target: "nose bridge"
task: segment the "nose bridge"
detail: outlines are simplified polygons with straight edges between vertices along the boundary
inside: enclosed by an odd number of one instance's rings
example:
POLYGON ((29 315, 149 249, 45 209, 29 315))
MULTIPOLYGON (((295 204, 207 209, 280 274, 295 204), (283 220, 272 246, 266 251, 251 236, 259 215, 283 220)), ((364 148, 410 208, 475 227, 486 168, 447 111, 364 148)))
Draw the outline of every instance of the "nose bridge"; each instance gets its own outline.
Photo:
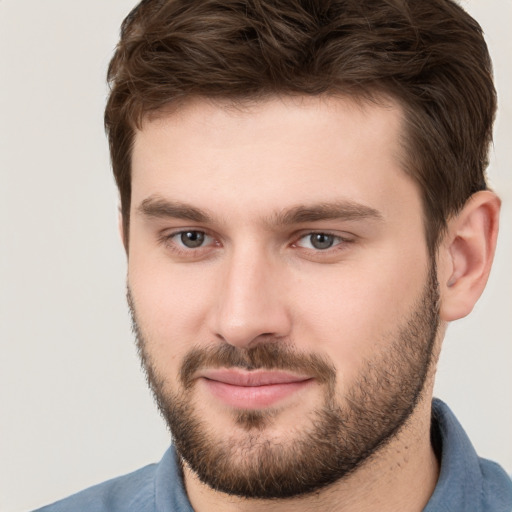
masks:
POLYGON ((286 309, 285 298, 279 290, 279 272, 278 265, 274 258, 263 248, 254 243, 247 243, 232 250, 230 256, 225 260, 224 279, 220 284, 221 288, 216 311, 215 334, 228 343, 241 347, 248 347, 255 344, 262 335, 281 337, 288 334, 289 326, 289 320, 286 309))

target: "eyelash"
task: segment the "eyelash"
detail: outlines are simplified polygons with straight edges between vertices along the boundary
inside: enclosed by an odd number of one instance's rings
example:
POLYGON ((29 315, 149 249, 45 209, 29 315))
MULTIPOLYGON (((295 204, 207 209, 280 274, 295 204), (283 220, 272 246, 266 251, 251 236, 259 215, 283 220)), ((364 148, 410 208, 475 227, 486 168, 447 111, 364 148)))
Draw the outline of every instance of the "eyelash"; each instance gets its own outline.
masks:
MULTIPOLYGON (((354 243, 354 239, 330 232, 326 231, 308 231, 308 232, 300 234, 290 246, 296 248, 300 248, 318 257, 327 256, 345 250, 347 245, 354 243), (333 245, 324 249, 311 248, 299 246, 299 242, 305 239, 310 238, 315 235, 321 235, 334 238, 333 245)), ((195 248, 189 248, 173 241, 176 237, 181 236, 187 233, 194 233, 204 235, 205 239, 209 238, 214 242, 214 246, 220 246, 220 243, 216 241, 214 236, 210 235, 205 231, 197 229, 180 229, 182 230, 164 234, 159 239, 158 241, 178 255, 182 255, 188 257, 195 256, 200 257, 204 251, 210 248, 211 244, 199 246, 195 248)))

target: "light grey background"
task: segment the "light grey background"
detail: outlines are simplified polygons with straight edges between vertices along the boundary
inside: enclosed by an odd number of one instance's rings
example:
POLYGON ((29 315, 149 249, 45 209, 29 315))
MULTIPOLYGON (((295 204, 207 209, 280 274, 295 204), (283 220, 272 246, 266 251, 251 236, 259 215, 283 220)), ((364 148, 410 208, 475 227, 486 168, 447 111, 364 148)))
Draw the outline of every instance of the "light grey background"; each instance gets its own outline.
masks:
MULTIPOLYGON (((104 77, 121 21, 136 1, 132 0, 0 0, 0 364, 0 512, 18 512, 42 505, 96 483, 160 459, 170 439, 147 391, 133 345, 124 298, 125 259, 117 233, 117 195, 110 173, 102 116, 106 92, 104 77)), ((495 267, 487 290, 471 317, 450 326, 438 375, 437 394, 451 405, 482 455, 497 460, 512 472, 512 342, 512 89, 511 0, 470 0, 463 3, 484 27, 495 65, 500 104, 490 176, 493 185, 503 199, 502 230, 495 267)))

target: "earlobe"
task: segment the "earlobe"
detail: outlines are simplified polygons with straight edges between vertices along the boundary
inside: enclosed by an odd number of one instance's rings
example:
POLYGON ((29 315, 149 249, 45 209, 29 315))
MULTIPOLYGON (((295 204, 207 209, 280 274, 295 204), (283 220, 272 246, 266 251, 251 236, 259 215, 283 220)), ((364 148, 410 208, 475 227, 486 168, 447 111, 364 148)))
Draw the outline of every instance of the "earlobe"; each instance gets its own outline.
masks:
POLYGON ((492 191, 479 191, 472 196, 458 215, 449 220, 447 232, 441 250, 444 263, 444 271, 440 272, 441 318, 446 321, 452 321, 463 317, 470 313, 484 289, 487 282, 495 252, 499 221, 500 200, 492 191))

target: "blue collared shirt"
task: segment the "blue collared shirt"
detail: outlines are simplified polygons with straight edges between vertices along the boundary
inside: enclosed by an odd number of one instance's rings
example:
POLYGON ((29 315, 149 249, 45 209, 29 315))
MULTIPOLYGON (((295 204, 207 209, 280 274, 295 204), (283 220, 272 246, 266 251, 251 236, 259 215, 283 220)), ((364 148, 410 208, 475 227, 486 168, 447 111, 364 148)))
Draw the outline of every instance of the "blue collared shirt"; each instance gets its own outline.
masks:
MULTIPOLYGON (((436 398, 433 402, 432 418, 432 435, 440 453, 440 476, 434 492, 423 512, 512 512, 512 481, 498 464, 478 457, 470 441, 462 427, 448 407, 436 398)), ((184 488, 175 451, 172 445, 159 463, 150 465, 127 475, 113 479, 88 489, 56 503, 40 509, 35 512, 193 512, 184 488)))

